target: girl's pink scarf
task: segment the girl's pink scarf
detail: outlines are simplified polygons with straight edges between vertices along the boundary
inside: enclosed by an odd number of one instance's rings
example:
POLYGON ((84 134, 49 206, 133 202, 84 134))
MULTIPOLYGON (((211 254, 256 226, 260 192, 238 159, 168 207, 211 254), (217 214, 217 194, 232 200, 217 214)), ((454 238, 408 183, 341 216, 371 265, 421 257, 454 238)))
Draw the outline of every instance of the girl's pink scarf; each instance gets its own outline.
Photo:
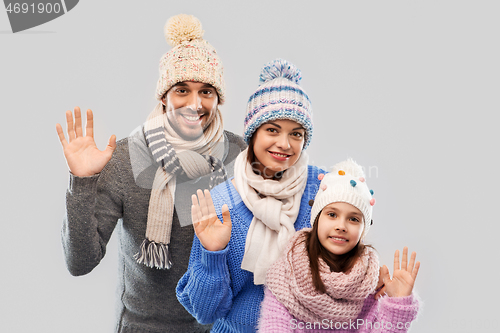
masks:
POLYGON ((344 322, 356 319, 362 309, 365 298, 375 292, 378 280, 379 268, 378 257, 372 248, 367 247, 352 269, 348 274, 331 272, 329 266, 320 258, 320 276, 326 288, 326 293, 321 293, 314 288, 310 266, 304 239, 305 233, 312 229, 308 228, 297 232, 288 245, 283 255, 272 265, 267 274, 267 286, 275 296, 288 310, 294 317, 306 322, 320 322, 325 319, 337 322, 344 322))

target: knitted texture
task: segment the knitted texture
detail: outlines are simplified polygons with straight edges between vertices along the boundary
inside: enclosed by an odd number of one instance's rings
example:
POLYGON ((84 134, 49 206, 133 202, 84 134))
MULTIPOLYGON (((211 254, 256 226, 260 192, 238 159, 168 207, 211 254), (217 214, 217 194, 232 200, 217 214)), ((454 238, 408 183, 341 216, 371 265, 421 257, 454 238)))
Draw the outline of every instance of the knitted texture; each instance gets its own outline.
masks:
POLYGON ((362 308, 358 316, 355 320, 344 322, 335 322, 327 320, 323 320, 319 322, 305 322, 298 319, 291 315, 284 305, 280 303, 269 289, 265 287, 265 295, 264 300, 261 305, 261 315, 259 319, 259 332, 268 333, 288 333, 292 332, 299 333, 305 332, 312 333, 326 332, 349 333, 401 333, 408 332, 412 322, 417 318, 420 302, 418 298, 414 293, 410 296, 397 298, 395 297, 383 297, 376 301, 373 294, 368 296, 365 300, 362 308))
POLYGON ((267 286, 281 303, 286 307, 293 316, 302 320, 312 322, 325 319, 343 322, 355 319, 361 310, 365 298, 375 291, 378 280, 379 269, 378 258, 374 250, 368 247, 361 256, 348 274, 341 272, 331 272, 329 266, 320 258, 320 276, 326 287, 326 294, 316 290, 313 284, 309 260, 305 243, 305 236, 312 229, 304 229, 296 233, 289 243, 283 255, 269 268, 267 276, 267 286))
POLYGON ((159 71, 160 76, 157 85, 155 99, 160 100, 169 89, 174 85, 180 82, 189 81, 195 81, 209 84, 216 88, 218 95, 220 104, 223 104, 225 99, 225 85, 223 77, 223 65, 214 47, 202 38, 204 32, 200 22, 197 18, 191 15, 180 14, 170 18, 167 22, 164 28, 165 36, 167 40, 173 47, 171 50, 163 55, 160 60, 159 71))
POLYGON ((277 260, 295 233, 294 224, 299 213, 302 196, 307 179, 308 157, 307 152, 302 152, 296 163, 287 170, 280 179, 266 179, 255 173, 252 166, 247 160, 248 148, 237 157, 235 164, 235 184, 246 206, 252 211, 254 216, 247 234, 244 257, 241 265, 243 269, 254 273, 254 284, 264 284, 267 271, 273 262, 277 260))
POLYGON ((205 130, 203 135, 196 140, 188 141, 183 140, 172 127, 163 111, 162 104, 158 103, 144 125, 144 135, 149 149, 158 166, 151 193, 148 214, 148 224, 145 239, 141 245, 140 250, 135 257, 139 263, 160 269, 169 269, 173 265, 168 245, 170 242, 175 195, 176 181, 177 176, 185 175, 192 180, 210 174, 210 189, 227 179, 226 172, 222 161, 227 153, 226 148, 221 115, 217 112, 215 118, 205 130))
MULTIPOLYGON (((246 206, 230 180, 214 188, 210 193, 217 213, 222 222, 221 208, 223 204, 228 204, 232 222, 231 238, 226 248, 222 251, 212 252, 205 250, 196 236, 194 238, 188 270, 180 280, 177 286, 177 297, 180 303, 201 323, 215 323, 211 332, 255 332, 260 309, 260 304, 263 299, 263 286, 254 284, 253 273, 241 269, 241 264, 244 253, 246 236, 253 217, 252 213, 246 206)), ((313 166, 308 166, 308 178, 302 199, 298 217, 294 225, 296 230, 310 226, 310 211, 309 200, 314 197, 319 185, 318 173, 325 172, 313 166)))
POLYGON ((313 135, 312 108, 309 98, 306 93, 299 85, 301 78, 300 70, 291 63, 282 59, 277 59, 268 63, 262 70, 260 77, 261 84, 255 92, 251 96, 247 104, 247 114, 244 121, 244 139, 248 144, 254 132, 263 124, 272 120, 287 119, 295 121, 303 126, 306 132, 304 144, 304 150, 309 144, 313 135))
MULTIPOLYGON (((175 293, 176 285, 188 267, 189 256, 194 234, 192 226, 181 227, 180 220, 191 219, 189 209, 179 209, 179 202, 190 202, 193 188, 181 186, 189 179, 181 176, 177 179, 176 200, 172 224, 172 235, 170 245, 174 264, 170 270, 152 269, 136 262, 133 257, 145 237, 151 186, 157 167, 146 146, 140 150, 148 154, 140 157, 145 166, 139 174, 134 174, 133 163, 134 155, 130 156, 130 144, 137 145, 136 141, 129 138, 119 141, 111 159, 100 173, 91 177, 77 177, 70 174, 70 182, 66 197, 66 208, 62 228, 62 241, 67 268, 72 275, 82 275, 90 273, 102 260, 106 252, 108 242, 114 232, 117 241, 118 251, 116 301, 116 332, 144 332, 153 333, 176 332, 205 332, 210 329, 201 325, 191 316, 177 300, 175 293)), ((230 143, 227 157, 225 161, 228 175, 232 176, 234 159, 246 146, 241 137, 229 132, 225 132, 230 143)), ((203 177, 197 184, 203 188, 208 185, 208 177, 203 177)), ((142 136, 142 130, 138 133, 142 136)))
POLYGON ((318 214, 322 211, 325 206, 335 202, 345 202, 350 204, 359 209, 363 215, 364 228, 363 233, 363 238, 370 229, 372 217, 372 207, 374 203, 371 192, 366 183, 364 173, 361 167, 351 159, 343 161, 333 166, 332 171, 323 177, 321 183, 320 188, 315 199, 311 212, 311 224, 313 224, 318 214))

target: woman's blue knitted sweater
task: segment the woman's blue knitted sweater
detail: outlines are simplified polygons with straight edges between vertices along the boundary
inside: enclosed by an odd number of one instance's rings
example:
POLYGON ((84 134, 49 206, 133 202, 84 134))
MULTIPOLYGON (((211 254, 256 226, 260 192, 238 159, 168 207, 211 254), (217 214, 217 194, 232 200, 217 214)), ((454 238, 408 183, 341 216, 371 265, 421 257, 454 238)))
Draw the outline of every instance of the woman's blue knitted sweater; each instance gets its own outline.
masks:
MULTIPOLYGON (((252 213, 246 206, 230 180, 212 189, 211 194, 217 214, 222 222, 221 210, 222 204, 228 204, 232 223, 231 239, 224 250, 214 252, 205 250, 195 235, 191 251, 188 270, 179 281, 176 290, 178 301, 201 323, 215 323, 211 332, 255 332, 260 312, 260 305, 264 297, 263 285, 254 285, 253 273, 241 269, 241 264, 244 253, 247 233, 253 217, 252 213)), ((325 171, 313 166, 308 166, 308 177, 306 187, 302 197, 299 214, 295 223, 295 229, 299 230, 306 227, 310 227, 310 207, 309 200, 314 199, 320 183, 317 176, 325 171)))

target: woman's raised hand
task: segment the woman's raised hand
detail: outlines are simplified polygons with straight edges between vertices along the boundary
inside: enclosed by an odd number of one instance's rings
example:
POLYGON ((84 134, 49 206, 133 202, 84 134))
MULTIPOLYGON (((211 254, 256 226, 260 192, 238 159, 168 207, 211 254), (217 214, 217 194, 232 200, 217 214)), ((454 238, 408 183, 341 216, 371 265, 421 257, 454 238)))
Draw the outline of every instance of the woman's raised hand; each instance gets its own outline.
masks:
POLYGON ((231 235, 231 229, 232 225, 228 206, 224 204, 221 209, 224 224, 219 220, 209 191, 205 189, 204 194, 201 190, 197 190, 197 194, 192 194, 192 220, 195 232, 198 238, 205 249, 209 251, 219 251, 224 249, 229 242, 231 235))
POLYGON ((83 136, 81 112, 79 107, 75 107, 74 112, 75 116, 73 124, 73 117, 71 111, 66 111, 67 131, 69 144, 66 140, 62 128, 60 124, 56 124, 56 130, 59 137, 68 166, 72 174, 80 177, 91 176, 101 172, 104 167, 109 161, 116 146, 116 137, 112 135, 105 150, 101 152, 96 146, 93 135, 93 115, 91 110, 87 110, 86 136, 83 136))
POLYGON ((403 297, 411 295, 412 291, 418 272, 421 263, 417 261, 415 265, 416 252, 412 252, 409 264, 407 262, 408 248, 404 246, 402 259, 400 268, 399 257, 399 250, 395 250, 394 263, 394 270, 392 279, 390 278, 389 269, 384 265, 381 270, 381 272, 384 282, 386 290, 386 294, 391 297, 403 297))

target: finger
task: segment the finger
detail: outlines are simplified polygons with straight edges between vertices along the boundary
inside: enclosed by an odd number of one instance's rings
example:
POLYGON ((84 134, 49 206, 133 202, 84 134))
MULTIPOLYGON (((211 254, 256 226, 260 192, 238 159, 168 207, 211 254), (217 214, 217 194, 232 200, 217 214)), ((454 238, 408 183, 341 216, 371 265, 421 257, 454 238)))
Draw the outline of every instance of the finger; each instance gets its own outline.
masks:
POLYGON ((194 210, 192 208, 192 213, 194 212, 194 215, 192 215, 193 221, 193 223, 197 223, 201 222, 202 219, 201 212, 197 196, 194 193, 192 196, 192 207, 194 207, 194 210))
POLYGON ((384 284, 391 282, 391 280, 388 267, 385 265, 384 265, 381 270, 382 278, 384 282, 384 284))
POLYGON ((416 252, 412 252, 410 259, 410 260, 407 271, 411 273, 412 273, 414 268, 416 256, 416 252))
POLYGON ((109 140, 107 145, 106 150, 111 156, 113 152, 116 148, 116 136, 114 135, 112 135, 109 140))
POLYGON ((399 262, 399 250, 397 250, 395 251, 394 260, 394 271, 398 270, 400 269, 399 262))
POLYGON ((415 267, 411 274, 414 281, 415 281, 420 267, 420 262, 418 262, 420 261, 416 262, 415 267))
POLYGON ((63 149, 66 147, 67 143, 67 142, 64 135, 62 127, 60 124, 56 124, 56 130, 59 138, 62 145, 63 149))
POLYGON ((208 211, 210 215, 211 216, 215 216, 217 215, 215 209, 211 196, 210 191, 206 189, 205 190, 204 192, 207 204, 208 211))
POLYGON ((66 111, 66 119, 67 127, 68 139, 70 143, 75 137, 75 134, 73 124, 73 117, 71 111, 67 110, 69 111, 66 111))
POLYGON ((74 111, 75 117, 75 133, 77 138, 82 136, 83 135, 82 128, 82 123, 81 112, 79 107, 75 107, 74 111))
POLYGON ((86 136, 89 136, 93 138, 94 134, 93 129, 93 114, 91 110, 89 109, 88 109, 86 114, 87 118, 86 127, 86 136))
POLYGON ((201 212, 204 218, 207 218, 209 215, 208 210, 207 201, 203 193, 199 188, 197 191, 198 198, 200 203, 201 212))
POLYGON ((232 221, 231 221, 229 209, 227 204, 224 204, 221 209, 223 220, 223 224, 229 226, 227 227, 232 227, 232 221))
POLYGON ((401 267, 402 270, 407 270, 407 265, 408 267, 407 261, 408 249, 409 248, 405 246, 403 250, 403 254, 402 258, 401 267))
POLYGON ((194 228, 195 232, 197 231, 197 227, 199 223, 198 216, 195 205, 191 205, 191 209, 192 221, 194 228))

